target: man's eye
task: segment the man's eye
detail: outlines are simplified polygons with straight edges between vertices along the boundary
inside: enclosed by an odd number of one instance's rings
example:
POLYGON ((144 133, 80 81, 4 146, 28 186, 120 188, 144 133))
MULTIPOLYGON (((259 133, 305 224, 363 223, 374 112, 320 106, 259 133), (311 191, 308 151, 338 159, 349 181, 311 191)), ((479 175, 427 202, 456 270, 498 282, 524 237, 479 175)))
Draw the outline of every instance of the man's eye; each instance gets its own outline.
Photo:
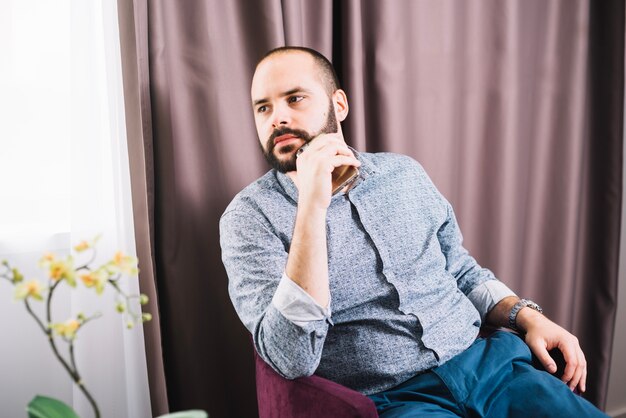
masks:
POLYGON ((291 103, 296 103, 300 101, 305 97, 301 96, 291 96, 288 98, 288 102, 291 103))
POLYGON ((264 105, 257 108, 257 113, 265 113, 263 112, 267 111, 267 106, 264 105))

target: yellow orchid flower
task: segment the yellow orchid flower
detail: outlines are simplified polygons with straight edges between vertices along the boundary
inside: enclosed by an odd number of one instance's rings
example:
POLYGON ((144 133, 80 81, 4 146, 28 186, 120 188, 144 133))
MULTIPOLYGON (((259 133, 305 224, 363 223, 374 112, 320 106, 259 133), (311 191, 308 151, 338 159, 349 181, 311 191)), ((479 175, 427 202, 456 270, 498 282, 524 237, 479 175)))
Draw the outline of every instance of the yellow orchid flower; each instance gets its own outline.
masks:
POLYGON ((43 300, 42 292, 44 289, 40 282, 36 280, 29 280, 31 281, 19 283, 16 287, 14 296, 16 300, 23 300, 29 297, 40 301, 43 300))
POLYGON ((123 252, 119 251, 115 253, 113 258, 107 265, 107 269, 111 274, 119 273, 123 273, 131 276, 136 275, 139 271, 137 267, 138 260, 136 257, 125 255, 123 252))
POLYGON ((60 260, 54 259, 50 261, 48 267, 49 271, 49 275, 52 280, 57 281, 65 279, 70 286, 74 287, 76 286, 75 275, 75 271, 73 265, 73 256, 69 256, 64 260, 60 260))
POLYGON ((74 339, 76 335, 77 330, 79 329, 81 324, 77 319, 71 319, 63 323, 52 324, 51 327, 56 334, 68 339, 74 339))
POLYGON ((95 238, 90 241, 84 240, 75 246, 74 245, 74 250, 77 252, 82 252, 86 250, 94 247, 99 239, 100 239, 101 235, 97 235, 95 238))
POLYGON ((97 294, 101 294, 104 289, 108 279, 108 274, 103 269, 99 269, 95 271, 91 271, 87 273, 80 275, 80 279, 87 288, 95 287, 97 294))
POLYGON ((49 252, 45 252, 39 261, 38 264, 40 268, 48 268, 52 262, 56 260, 56 256, 53 253, 49 252))
POLYGON ((90 243, 84 240, 78 244, 74 246, 74 250, 77 252, 81 252, 86 250, 90 248, 90 243))

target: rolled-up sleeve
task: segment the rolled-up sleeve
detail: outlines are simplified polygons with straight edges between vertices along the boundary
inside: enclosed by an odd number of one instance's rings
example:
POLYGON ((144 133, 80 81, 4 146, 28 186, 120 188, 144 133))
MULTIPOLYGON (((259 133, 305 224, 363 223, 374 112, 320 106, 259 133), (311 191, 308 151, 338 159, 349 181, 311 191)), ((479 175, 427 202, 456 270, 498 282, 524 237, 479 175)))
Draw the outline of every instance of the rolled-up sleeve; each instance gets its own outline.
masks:
MULTIPOLYGON (((323 346, 330 324, 329 317, 323 309, 318 317, 307 317, 303 320, 293 320, 288 318, 294 307, 303 306, 295 299, 283 298, 281 302, 272 303, 282 278, 288 255, 288 249, 283 241, 272 230, 271 226, 255 215, 252 211, 233 209, 225 212, 220 221, 220 243, 222 250, 222 260, 229 278, 229 293, 236 312, 245 326, 252 334, 255 347, 260 356, 275 370, 284 377, 291 379, 313 374, 319 364, 323 346), (282 312, 277 306, 281 306, 282 312)), ((314 306, 311 312, 315 312, 314 306)))
POLYGON ((292 322, 301 326, 305 326, 307 322, 322 320, 328 320, 332 326, 330 306, 330 291, 329 294, 329 306, 325 308, 320 305, 305 291, 285 274, 284 272, 273 298, 272 303, 279 311, 284 316, 292 322))
POLYGON ((489 280, 476 287, 468 296, 470 300, 480 313, 481 317, 481 321, 485 321, 487 314, 492 310, 495 305, 503 299, 510 296, 516 296, 516 294, 503 283, 498 280, 489 280))

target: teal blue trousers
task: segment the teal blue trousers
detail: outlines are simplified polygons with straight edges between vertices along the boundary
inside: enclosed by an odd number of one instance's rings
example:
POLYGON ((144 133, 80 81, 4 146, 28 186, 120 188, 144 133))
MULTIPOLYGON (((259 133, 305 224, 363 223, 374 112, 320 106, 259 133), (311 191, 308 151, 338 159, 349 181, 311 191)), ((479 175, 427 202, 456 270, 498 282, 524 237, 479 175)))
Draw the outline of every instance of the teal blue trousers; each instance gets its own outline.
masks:
POLYGON ((608 417, 592 404, 574 393, 559 379, 533 366, 531 353, 527 345, 516 335, 506 332, 497 332, 488 338, 479 338, 465 351, 442 365, 415 377, 389 390, 368 396, 375 402, 380 417, 388 418, 405 417, 487 417, 493 418, 538 417, 608 417))

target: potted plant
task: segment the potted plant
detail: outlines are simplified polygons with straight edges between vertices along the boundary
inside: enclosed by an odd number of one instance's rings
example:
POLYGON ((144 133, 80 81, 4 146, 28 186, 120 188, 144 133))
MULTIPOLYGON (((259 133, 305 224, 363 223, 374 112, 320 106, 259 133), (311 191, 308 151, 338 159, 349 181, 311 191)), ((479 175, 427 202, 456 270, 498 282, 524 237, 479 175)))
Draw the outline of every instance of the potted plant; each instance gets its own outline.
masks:
MULTIPOLYGON (((96 246, 99 236, 90 241, 83 241, 73 247, 73 254, 63 257, 58 257, 52 253, 45 253, 39 261, 39 267, 45 271, 47 278, 43 281, 35 279, 26 280, 20 270, 4 259, 0 266, 0 278, 9 281, 14 287, 14 298, 23 303, 27 312, 33 319, 46 338, 55 357, 72 380, 87 399, 92 408, 95 417, 100 418, 101 414, 96 400, 84 382, 75 359, 75 344, 80 331, 87 325, 102 315, 97 312, 89 314, 79 313, 74 317, 59 321, 52 317, 52 306, 55 290, 64 285, 75 289, 79 284, 101 295, 108 286, 115 291, 115 310, 124 316, 127 328, 132 329, 135 325, 151 320, 151 314, 141 312, 140 307, 148 302, 148 297, 143 294, 127 294, 119 284, 124 277, 135 277, 138 273, 138 259, 118 251, 106 262, 96 267, 92 266, 96 258, 96 246), (33 308, 33 304, 43 303, 43 314, 38 314, 33 308)), ((26 407, 30 418, 78 418, 76 412, 70 407, 59 400, 37 394, 26 407)), ((204 411, 188 411, 181 413, 186 415, 170 415, 188 418, 203 418, 207 416, 204 411)))

